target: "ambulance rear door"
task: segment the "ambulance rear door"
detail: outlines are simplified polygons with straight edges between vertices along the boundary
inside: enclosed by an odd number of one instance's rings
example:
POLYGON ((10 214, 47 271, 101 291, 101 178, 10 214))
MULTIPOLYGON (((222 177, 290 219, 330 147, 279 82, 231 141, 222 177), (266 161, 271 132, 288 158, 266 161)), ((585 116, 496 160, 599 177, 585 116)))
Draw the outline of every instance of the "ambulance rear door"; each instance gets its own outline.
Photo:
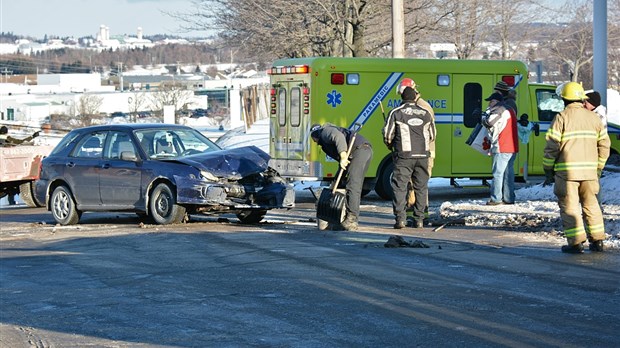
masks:
POLYGON ((306 134, 310 127, 308 97, 309 90, 303 79, 296 79, 294 74, 293 78, 276 82, 272 91, 270 129, 270 154, 272 158, 271 164, 282 176, 291 177, 307 176, 309 174, 303 164, 309 157, 309 138, 306 134))

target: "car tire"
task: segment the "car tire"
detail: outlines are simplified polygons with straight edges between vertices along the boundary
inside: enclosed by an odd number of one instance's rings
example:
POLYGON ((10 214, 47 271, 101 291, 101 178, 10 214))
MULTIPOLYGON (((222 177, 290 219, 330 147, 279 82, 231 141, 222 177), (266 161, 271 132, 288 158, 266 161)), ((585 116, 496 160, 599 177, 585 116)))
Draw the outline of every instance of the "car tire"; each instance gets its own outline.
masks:
POLYGON ((67 187, 63 186, 58 186, 53 192, 50 201, 50 209, 55 220, 55 221, 61 225, 72 225, 77 224, 81 215, 79 211, 77 210, 76 205, 71 193, 67 187))
POLYGON ((236 215, 242 224, 255 224, 259 223, 263 219, 267 212, 266 210, 251 210, 247 211, 243 211, 236 214, 236 215))
POLYGON ((149 200, 149 214, 155 223, 163 225, 178 223, 182 221, 185 215, 186 209, 176 203, 175 195, 169 185, 162 183, 155 187, 151 193, 149 200))
POLYGON ((34 195, 34 188, 33 186, 34 182, 28 182, 21 184, 19 187, 21 200, 29 207, 35 208, 36 207, 41 207, 41 205, 35 200, 34 195))

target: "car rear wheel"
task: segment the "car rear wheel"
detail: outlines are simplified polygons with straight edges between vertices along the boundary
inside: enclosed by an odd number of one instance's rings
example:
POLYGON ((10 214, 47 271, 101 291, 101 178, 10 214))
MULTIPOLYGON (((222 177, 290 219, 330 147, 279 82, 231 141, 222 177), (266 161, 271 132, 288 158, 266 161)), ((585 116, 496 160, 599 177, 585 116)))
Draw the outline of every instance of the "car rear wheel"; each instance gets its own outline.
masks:
POLYGON ((62 225, 73 225, 78 222, 81 214, 76 208, 76 205, 70 192, 66 186, 58 186, 53 192, 51 198, 51 211, 56 222, 62 225))
POLYGON ((263 219, 267 212, 266 210, 252 210, 250 211, 243 211, 236 214, 238 218, 242 224, 257 224, 263 219))
POLYGON ((181 222, 185 215, 186 209, 176 203, 176 200, 171 188, 167 184, 161 183, 155 187, 150 196, 149 203, 149 214, 155 223, 164 225, 167 224, 172 224, 181 222))

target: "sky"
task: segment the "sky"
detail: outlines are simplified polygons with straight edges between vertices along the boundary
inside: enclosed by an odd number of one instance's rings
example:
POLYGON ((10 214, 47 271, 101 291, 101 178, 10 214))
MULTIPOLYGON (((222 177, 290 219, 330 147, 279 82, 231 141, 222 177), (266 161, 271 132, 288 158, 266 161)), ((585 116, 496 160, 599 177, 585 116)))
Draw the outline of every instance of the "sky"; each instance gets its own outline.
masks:
POLYGON ((111 37, 126 34, 135 37, 138 27, 142 27, 144 36, 159 34, 177 35, 183 37, 207 36, 206 33, 193 32, 187 33, 180 31, 179 21, 162 12, 178 12, 187 13, 191 11, 192 5, 191 0, 0 0, 0 32, 11 32, 17 35, 32 36, 41 40, 45 34, 62 37, 71 36, 78 38, 91 35, 95 37, 101 24, 109 27, 111 37))

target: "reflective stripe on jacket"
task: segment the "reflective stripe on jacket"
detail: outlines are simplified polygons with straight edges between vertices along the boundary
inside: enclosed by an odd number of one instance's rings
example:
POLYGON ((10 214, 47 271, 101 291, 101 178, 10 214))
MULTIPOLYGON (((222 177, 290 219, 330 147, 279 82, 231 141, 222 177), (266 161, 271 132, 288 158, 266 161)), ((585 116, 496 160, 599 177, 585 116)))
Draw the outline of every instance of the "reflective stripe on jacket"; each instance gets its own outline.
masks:
POLYGON ((392 147, 399 157, 404 158, 426 158, 430 156, 430 144, 435 138, 436 130, 434 121, 429 111, 413 102, 407 102, 403 101, 401 105, 391 111, 386 121, 383 131, 384 142, 388 147, 392 147))
POLYGON ((597 169, 603 168, 610 153, 610 140, 606 130, 597 114, 587 110, 579 101, 570 104, 554 118, 546 135, 547 142, 544 151, 543 164, 544 170, 554 170, 557 175, 567 180, 597 180, 597 169))

